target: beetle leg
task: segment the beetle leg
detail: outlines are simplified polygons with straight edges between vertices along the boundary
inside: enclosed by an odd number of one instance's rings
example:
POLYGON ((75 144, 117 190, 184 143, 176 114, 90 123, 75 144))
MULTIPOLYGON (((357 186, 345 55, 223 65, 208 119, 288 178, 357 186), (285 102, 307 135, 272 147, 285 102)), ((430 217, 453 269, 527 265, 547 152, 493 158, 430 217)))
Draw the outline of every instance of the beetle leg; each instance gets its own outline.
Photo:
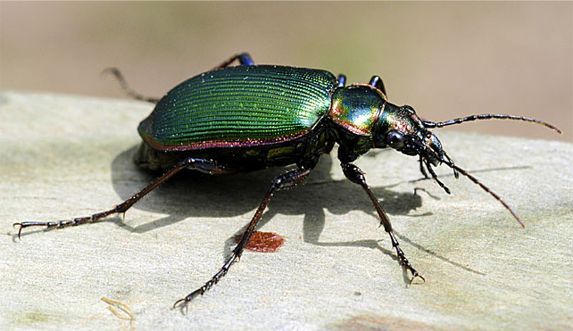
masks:
POLYGON ((386 92, 386 90, 383 81, 378 75, 374 76, 370 79, 369 85, 378 89, 385 95, 387 95, 386 92))
POLYGON ((119 69, 114 67, 110 67, 112 68, 107 68, 102 71, 102 75, 103 74, 109 73, 113 75, 119 83, 122 90, 129 96, 137 100, 144 101, 156 104, 159 102, 159 98, 148 97, 141 94, 137 92, 130 88, 128 84, 123 75, 119 69))
POLYGON ((171 168, 161 176, 156 178, 144 188, 126 200, 111 209, 93 214, 90 216, 74 218, 70 220, 66 220, 47 222, 28 221, 28 222, 15 223, 12 225, 19 227, 18 232, 19 239, 23 229, 28 227, 43 226, 47 229, 60 228, 96 222, 112 214, 124 214, 129 208, 143 197, 180 171, 186 168, 200 171, 205 173, 214 174, 223 173, 225 169, 217 165, 213 160, 193 158, 187 158, 171 168))
POLYGON ((424 179, 430 179, 430 178, 427 173, 424 167, 424 165, 423 161, 422 156, 419 156, 419 163, 420 171, 424 177, 424 179))
POLYGON ((230 58, 226 61, 222 63, 214 69, 229 67, 234 61, 238 60, 241 66, 250 66, 255 65, 255 64, 251 57, 247 52, 243 53, 237 54, 230 58))
POLYGON ((337 86, 340 87, 340 88, 345 86, 346 84, 346 76, 343 74, 339 74, 337 77, 337 86))
POLYGON ((399 243, 393 231, 391 223, 388 217, 379 202, 370 189, 366 182, 363 171, 352 163, 342 163, 341 166, 346 177, 352 182, 361 185, 361 186, 367 194, 375 208, 379 216, 381 223, 379 224, 384 226, 385 231, 389 234, 393 248, 395 249, 401 266, 410 271, 412 275, 411 282, 416 278, 419 278, 425 281, 424 277, 417 272, 406 257, 399 245, 399 243))
POLYGON ((208 281, 202 286, 181 299, 176 301, 173 305, 174 309, 177 305, 182 303, 184 305, 192 300, 199 295, 202 295, 221 279, 222 277, 226 275, 231 266, 240 258, 244 250, 245 245, 247 244, 255 230, 258 223, 262 217, 264 211, 267 207, 274 193, 279 190, 292 187, 304 180, 310 172, 310 169, 299 168, 282 174, 276 177, 267 191, 263 199, 259 205, 253 217, 247 226, 239 242, 232 252, 230 257, 225 262, 221 269, 208 281))

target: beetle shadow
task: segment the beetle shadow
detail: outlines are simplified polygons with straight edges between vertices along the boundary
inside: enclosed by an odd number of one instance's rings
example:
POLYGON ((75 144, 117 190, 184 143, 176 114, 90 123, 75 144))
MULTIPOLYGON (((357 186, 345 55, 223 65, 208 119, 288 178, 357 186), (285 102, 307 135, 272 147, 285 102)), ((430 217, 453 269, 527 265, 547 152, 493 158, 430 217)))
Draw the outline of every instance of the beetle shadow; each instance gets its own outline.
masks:
MULTIPOLYGON (((132 207, 141 210, 167 214, 167 216, 142 224, 134 225, 122 222, 117 217, 111 220, 120 226, 134 233, 143 233, 174 224, 187 218, 200 217, 202 222, 216 219, 241 215, 253 211, 258 206, 273 178, 284 172, 285 168, 270 168, 259 171, 230 176, 210 176, 190 171, 184 171, 159 187, 132 207)), ((303 240, 314 245, 325 246, 360 247, 375 249, 398 261, 393 250, 384 248, 380 244, 381 240, 364 240, 340 242, 321 242, 320 236, 326 225, 326 211, 336 215, 344 215, 352 211, 360 211, 371 216, 373 222, 378 222, 378 218, 370 201, 361 187, 346 180, 334 180, 331 175, 334 159, 329 155, 324 155, 305 183, 290 191, 277 192, 257 227, 258 230, 274 218, 276 214, 291 215, 303 215, 303 240)), ((114 189, 121 199, 125 200, 148 184, 156 176, 141 170, 134 164, 133 158, 137 145, 117 155, 112 164, 112 181, 114 189)), ((417 214, 413 213, 417 208, 422 206, 422 197, 416 193, 395 192, 391 188, 405 182, 416 182, 409 180, 378 187, 371 187, 374 194, 380 199, 381 204, 389 215, 404 215, 410 217, 420 217, 432 215, 432 213, 417 214)), ((397 233, 403 241, 445 262, 473 273, 482 274, 430 250, 397 233)), ((236 224, 237 232, 226 240, 223 249, 223 259, 228 257, 235 242, 235 237, 244 231, 246 224, 236 224)), ((479 170, 481 171, 506 170, 509 168, 479 170)), ((430 198, 439 199, 431 194, 427 194, 430 198)), ((404 281, 409 282, 405 272, 404 281)), ((375 150, 375 154, 383 152, 375 150)))
MULTIPOLYGON (((258 206, 273 178, 284 172, 286 168, 269 168, 263 170, 235 175, 209 176, 197 172, 187 171, 182 172, 160 186, 132 207, 141 210, 167 214, 168 216, 143 224, 134 226, 123 224, 128 230, 137 233, 142 233, 173 224, 190 217, 201 217, 206 220, 236 216, 252 211, 258 206)), ((342 215, 351 211, 360 210, 368 214, 375 215, 373 207, 361 187, 346 180, 333 180, 330 173, 333 162, 331 155, 324 155, 305 183, 291 190, 277 192, 259 224, 259 228, 271 220, 273 215, 279 214, 288 215, 305 215, 304 223, 325 223, 324 209, 336 215, 342 215)), ((156 175, 141 170, 133 163, 133 155, 138 147, 132 147, 118 155, 112 162, 112 181, 114 189, 122 201, 127 199, 150 182, 156 175)), ((381 204, 390 215, 406 215, 422 205, 421 197, 416 194, 391 191, 383 187, 372 187, 373 194, 382 199, 381 204)), ((307 227, 304 233, 305 238, 317 238, 320 234, 319 227, 307 227)), ((311 239, 307 242, 314 242, 318 240, 311 239)), ((432 215, 429 213, 418 216, 432 215)))

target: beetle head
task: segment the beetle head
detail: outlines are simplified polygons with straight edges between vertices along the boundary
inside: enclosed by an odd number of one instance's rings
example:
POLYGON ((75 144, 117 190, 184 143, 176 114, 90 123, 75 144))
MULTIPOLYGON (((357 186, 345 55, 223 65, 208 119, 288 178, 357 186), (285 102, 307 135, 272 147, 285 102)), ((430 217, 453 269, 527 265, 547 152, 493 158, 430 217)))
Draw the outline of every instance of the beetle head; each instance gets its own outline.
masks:
POLYGON ((408 155, 418 155, 422 159, 427 161, 436 166, 444 160, 445 155, 440 140, 431 132, 426 127, 413 108, 407 105, 399 107, 390 103, 386 103, 374 131, 374 146, 378 148, 384 148, 389 147, 408 155))

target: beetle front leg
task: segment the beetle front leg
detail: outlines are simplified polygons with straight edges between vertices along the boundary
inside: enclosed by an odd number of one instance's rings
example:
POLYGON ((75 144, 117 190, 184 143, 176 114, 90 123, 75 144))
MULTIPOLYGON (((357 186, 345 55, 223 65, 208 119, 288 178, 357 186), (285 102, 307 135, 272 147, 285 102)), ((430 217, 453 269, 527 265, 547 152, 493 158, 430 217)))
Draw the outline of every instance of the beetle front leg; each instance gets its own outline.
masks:
POLYGON ((174 166, 161 176, 155 179, 143 189, 118 205, 111 209, 93 214, 91 216, 72 218, 74 219, 48 222, 43 222, 31 221, 18 223, 14 223, 13 226, 18 227, 18 236, 20 239, 23 228, 31 227, 46 227, 46 229, 60 228, 96 222, 101 220, 110 215, 124 213, 134 204, 146 195, 180 171, 187 168, 210 174, 217 174, 225 172, 224 168, 216 164, 214 160, 194 158, 187 158, 174 166))
POLYGON ((393 248, 396 250, 400 265, 411 272, 412 276, 410 283, 416 278, 420 278, 425 282, 425 278, 419 274, 406 257, 400 246, 398 241, 393 231, 391 223, 386 213, 383 209, 379 202, 370 189, 366 182, 363 171, 353 164, 349 163, 342 163, 341 166, 346 177, 352 182, 361 185, 361 186, 367 194, 375 208, 379 216, 381 222, 380 225, 384 227, 385 231, 389 234, 393 248))
POLYGON ((427 173, 424 167, 423 159, 422 156, 419 156, 419 167, 420 171, 424 177, 424 179, 430 179, 430 178, 427 173))
POLYGON ((267 207, 274 193, 279 190, 286 188, 289 188, 301 182, 307 177, 311 170, 299 168, 280 175, 275 178, 258 207, 253 217, 249 223, 240 240, 236 247, 232 251, 231 256, 227 259, 221 269, 208 281, 202 286, 181 299, 176 301, 173 306, 175 308, 179 303, 185 305, 199 295, 202 295, 221 279, 222 277, 226 275, 231 266, 241 257, 245 247, 255 230, 258 223, 262 217, 264 211, 267 207))

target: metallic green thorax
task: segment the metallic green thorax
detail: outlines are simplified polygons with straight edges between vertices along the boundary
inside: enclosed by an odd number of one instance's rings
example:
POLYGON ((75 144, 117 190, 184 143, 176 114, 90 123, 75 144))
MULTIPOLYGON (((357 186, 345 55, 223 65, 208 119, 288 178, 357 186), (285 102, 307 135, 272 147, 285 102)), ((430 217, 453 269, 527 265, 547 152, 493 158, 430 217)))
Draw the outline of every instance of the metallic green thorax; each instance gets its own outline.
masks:
POLYGON ((143 139, 156 150, 171 151, 184 151, 218 147, 235 147, 268 145, 295 139, 306 135, 329 110, 331 103, 331 96, 336 86, 336 78, 327 71, 279 66, 258 65, 229 67, 204 73, 181 83, 160 100, 153 112, 139 126, 138 130, 143 139))
POLYGON ((385 96, 378 90, 367 85, 353 85, 346 88, 337 89, 333 96, 332 106, 329 115, 334 122, 351 132, 357 135, 370 136, 372 128, 378 117, 385 102, 385 96))
POLYGON ((355 158, 364 153, 373 147, 373 131, 383 110, 386 103, 386 98, 381 91, 368 85, 352 85, 347 87, 337 89, 334 94, 331 109, 328 116, 335 124, 334 130, 337 142, 344 148, 351 158, 355 158))

